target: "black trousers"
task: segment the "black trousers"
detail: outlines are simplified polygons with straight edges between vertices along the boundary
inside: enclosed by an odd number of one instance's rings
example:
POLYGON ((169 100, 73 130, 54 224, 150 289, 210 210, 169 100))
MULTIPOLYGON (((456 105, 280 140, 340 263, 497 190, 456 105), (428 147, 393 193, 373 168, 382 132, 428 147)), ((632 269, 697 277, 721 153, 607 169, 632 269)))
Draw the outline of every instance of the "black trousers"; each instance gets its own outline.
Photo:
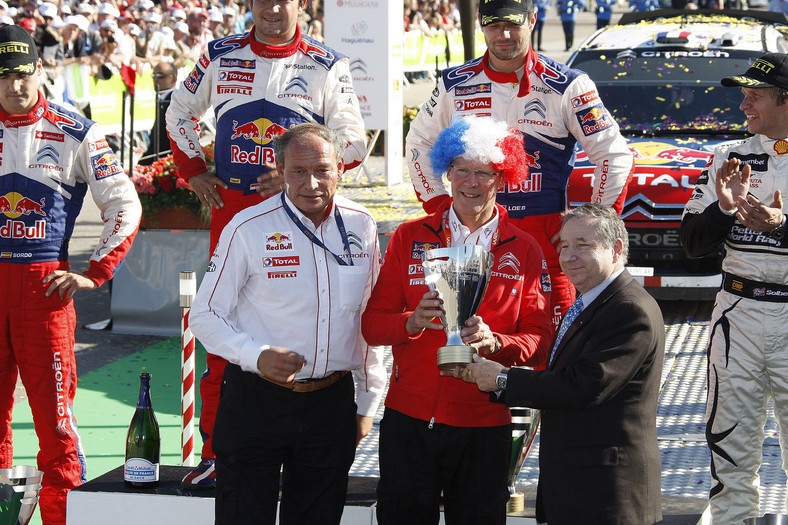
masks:
POLYGON ((447 525, 465 524, 472 525, 503 525, 506 520, 506 502, 508 498, 506 478, 511 450, 511 426, 483 427, 458 427, 436 424, 430 429, 427 422, 407 416, 386 407, 380 429, 379 459, 381 475, 377 491, 377 518, 381 525, 404 524, 410 525, 439 523, 440 492, 443 492, 444 517, 447 525))
POLYGON ((348 472, 354 460, 357 427, 352 374, 348 374, 332 386, 314 392, 298 393, 271 383, 232 364, 228 364, 225 370, 213 438, 213 447, 216 454, 216 494, 215 521, 216 525, 275 524, 281 467, 282 475, 279 521, 283 525, 322 524, 339 524, 344 506, 348 480, 348 472))

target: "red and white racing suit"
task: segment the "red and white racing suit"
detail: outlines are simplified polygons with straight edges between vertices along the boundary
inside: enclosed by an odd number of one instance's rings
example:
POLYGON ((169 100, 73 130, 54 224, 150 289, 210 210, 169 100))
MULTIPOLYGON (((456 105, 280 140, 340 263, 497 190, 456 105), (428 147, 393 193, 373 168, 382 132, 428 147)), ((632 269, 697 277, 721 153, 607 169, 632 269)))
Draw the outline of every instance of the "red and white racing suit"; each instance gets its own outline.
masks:
POLYGON ((724 244, 723 287, 717 294, 710 325, 708 357, 708 388, 706 414, 706 436, 711 455, 712 486, 709 501, 713 524, 741 523, 748 518, 759 517, 758 471, 761 464, 767 405, 770 396, 774 401, 774 412, 780 427, 780 442, 784 471, 788 462, 788 349, 788 240, 785 224, 772 233, 756 232, 746 227, 733 215, 726 215, 719 207, 716 189, 716 173, 725 160, 737 158, 751 167, 749 193, 768 206, 773 203, 775 190, 788 196, 788 138, 776 140, 758 134, 750 139, 718 148, 710 165, 701 175, 685 209, 680 230, 682 244, 690 256, 699 257, 714 253, 724 244))
MULTIPOLYGON (((343 55, 297 31, 294 41, 286 46, 268 46, 255 41, 253 28, 250 32, 212 41, 187 79, 174 91, 166 117, 167 128, 180 177, 186 179, 206 171, 206 163, 199 141, 199 129, 196 123, 209 107, 213 108, 216 118, 214 158, 217 176, 229 186, 228 190, 217 187, 225 207, 212 210, 210 250, 212 254, 223 228, 236 213, 263 200, 258 191, 257 177, 265 170, 264 164, 274 162, 273 138, 299 123, 314 122, 326 125, 346 140, 345 167, 351 168, 359 164, 365 153, 366 138, 358 101, 353 89, 348 60, 343 55)), ((204 443, 202 458, 214 457, 210 442, 225 361, 209 352, 207 369, 200 382, 201 410, 200 428, 204 443)))
POLYGON ((470 115, 489 116, 505 121, 523 133, 530 173, 528 178, 516 187, 506 186, 498 192, 497 202, 506 208, 513 224, 534 236, 540 244, 548 264, 552 285, 551 317, 557 328, 562 315, 574 300, 574 288, 560 269, 556 249, 551 240, 560 230, 560 214, 567 209, 566 186, 573 168, 576 142, 580 144, 595 166, 592 201, 611 205, 620 213, 626 194, 626 187, 633 168, 633 157, 615 122, 602 103, 595 86, 586 74, 538 54, 530 49, 521 81, 515 73, 501 73, 490 68, 487 54, 458 67, 446 69, 429 99, 423 104, 408 133, 406 147, 411 179, 418 197, 427 212, 433 212, 439 202, 448 197, 448 191, 441 174, 432 171, 428 154, 440 132, 451 124, 453 118, 470 115))
POLYGON ((105 228, 84 273, 99 285, 111 277, 130 248, 140 222, 141 208, 133 185, 93 122, 46 101, 39 91, 39 102, 28 115, 10 115, 0 110, 0 298, 0 413, 3 419, 0 429, 0 468, 10 468, 13 461, 11 421, 17 375, 21 376, 32 412, 39 443, 38 466, 44 473, 39 503, 44 524, 65 524, 66 497, 68 490, 85 482, 85 461, 72 408, 77 382, 74 350, 76 318, 73 301, 61 301, 57 292, 47 297, 45 293, 49 285, 41 280, 56 269, 68 270, 68 244, 88 188, 102 213, 105 228))

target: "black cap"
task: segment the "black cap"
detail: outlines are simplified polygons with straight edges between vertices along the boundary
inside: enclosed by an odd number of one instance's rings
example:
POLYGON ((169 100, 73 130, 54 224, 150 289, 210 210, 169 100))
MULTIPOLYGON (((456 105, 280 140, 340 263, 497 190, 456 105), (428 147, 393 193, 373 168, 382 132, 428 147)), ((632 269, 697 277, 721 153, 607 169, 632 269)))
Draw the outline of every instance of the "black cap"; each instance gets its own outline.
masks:
POLYGON ((744 75, 726 77, 721 80, 721 84, 726 87, 736 87, 738 86, 752 88, 777 87, 788 90, 788 54, 780 53, 767 53, 756 60, 744 75))
POLYGON ((33 74, 36 70, 36 64, 38 57, 36 45, 34 40, 30 33, 21 27, 16 25, 7 25, 0 28, 0 75, 4 75, 10 73, 16 73, 33 74))
POLYGON ((479 7, 480 22, 482 27, 498 22, 509 22, 518 25, 522 25, 526 23, 529 14, 533 13, 534 9, 533 0, 480 0, 479 7))

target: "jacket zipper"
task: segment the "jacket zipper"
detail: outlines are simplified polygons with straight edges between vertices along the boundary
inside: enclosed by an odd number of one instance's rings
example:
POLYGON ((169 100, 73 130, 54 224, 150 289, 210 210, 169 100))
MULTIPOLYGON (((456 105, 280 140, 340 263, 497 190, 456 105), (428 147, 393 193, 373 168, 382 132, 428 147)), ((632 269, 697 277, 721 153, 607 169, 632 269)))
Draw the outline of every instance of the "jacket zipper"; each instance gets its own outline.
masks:
POLYGON ((428 425, 428 429, 433 429, 435 420, 435 415, 437 408, 439 396, 442 386, 443 382, 439 378, 439 382, 434 401, 432 411, 433 416, 431 418, 428 425))

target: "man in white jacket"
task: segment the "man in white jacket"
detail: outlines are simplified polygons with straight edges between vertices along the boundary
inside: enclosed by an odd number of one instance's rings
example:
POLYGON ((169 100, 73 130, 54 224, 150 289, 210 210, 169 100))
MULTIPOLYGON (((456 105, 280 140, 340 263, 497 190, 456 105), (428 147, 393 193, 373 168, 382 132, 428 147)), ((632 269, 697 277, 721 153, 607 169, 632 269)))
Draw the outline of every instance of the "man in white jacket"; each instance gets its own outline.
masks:
POLYGON ((216 456, 216 524, 274 524, 282 469, 280 517, 283 523, 340 523, 350 469, 357 444, 369 431, 387 378, 380 349, 368 346, 360 334, 360 317, 377 277, 380 260, 376 223, 366 208, 334 194, 343 166, 343 142, 332 130, 312 123, 297 125, 275 140, 277 170, 284 179, 285 191, 236 215, 224 229, 190 313, 192 330, 211 352, 227 360, 213 439, 216 456))

